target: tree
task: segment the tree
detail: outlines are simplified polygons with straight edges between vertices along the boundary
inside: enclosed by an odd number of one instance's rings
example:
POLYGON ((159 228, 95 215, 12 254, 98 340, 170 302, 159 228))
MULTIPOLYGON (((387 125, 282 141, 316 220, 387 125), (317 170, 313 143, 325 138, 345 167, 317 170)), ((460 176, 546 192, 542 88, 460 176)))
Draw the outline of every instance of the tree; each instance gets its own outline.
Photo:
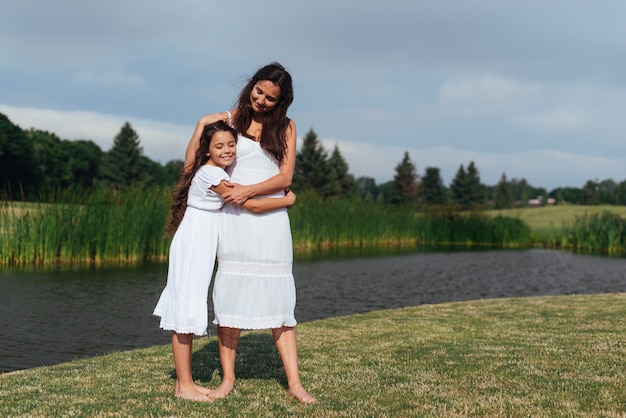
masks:
POLYGON ((461 164, 450 186, 450 190, 452 199, 456 204, 464 208, 469 205, 469 201, 467 195, 467 189, 468 177, 463 164, 461 164))
POLYGON ((356 189, 354 176, 349 173, 349 169, 347 163, 341 154, 337 145, 336 144, 331 155, 327 162, 332 172, 331 183, 336 183, 338 187, 338 191, 337 195, 346 196, 351 196, 355 194, 356 189))
POLYGON ((31 139, 33 146, 33 156, 38 178, 37 184, 40 191, 49 192, 59 188, 66 188, 72 186, 87 188, 92 186, 97 175, 103 152, 93 141, 81 140, 75 141, 63 140, 54 134, 34 129, 30 129, 24 133, 31 139))
POLYGON ((130 124, 126 122, 114 139, 113 147, 105 154, 101 165, 100 178, 104 183, 124 188, 134 184, 139 183, 142 178, 141 168, 142 166, 142 155, 143 151, 141 147, 138 135, 133 129, 130 124))
POLYGON ((485 191, 483 186, 480 180, 479 172, 475 165, 473 161, 471 161, 467 168, 468 184, 468 188, 470 204, 475 205, 479 205, 484 203, 485 199, 485 191))
POLYGON ((293 189, 299 192, 308 190, 312 190, 321 196, 328 196, 338 192, 340 188, 328 163, 328 155, 313 129, 310 129, 308 133, 303 137, 303 141, 301 149, 296 155, 296 165, 293 180, 293 189))
POLYGON ((422 200, 425 205, 443 205, 446 199, 445 188, 441 177, 439 168, 433 167, 426 167, 424 175, 422 179, 422 200))
POLYGON ((380 194, 374 178, 362 176, 355 180, 355 186, 360 198, 366 201, 375 201, 380 194))
POLYGON ((476 205, 484 204, 485 196, 485 189, 480 180, 479 173, 473 161, 469 163, 467 172, 462 164, 451 184, 450 189, 453 201, 464 209, 468 209, 476 205))
POLYGON ((177 184, 180 174, 185 163, 181 160, 171 160, 167 162, 163 168, 163 178, 164 184, 169 185, 173 185, 177 184))
POLYGON ((68 141, 66 140, 61 142, 67 149, 68 160, 66 166, 66 171, 65 181, 70 184, 85 188, 92 187, 97 177, 103 156, 103 152, 96 143, 90 140, 84 140, 68 141))
POLYGON ((495 190, 494 203, 496 209, 506 209, 514 207, 514 199, 510 184, 507 180, 505 172, 503 172, 500 180, 495 190))
POLYGON ((0 191, 5 191, 9 192, 12 198, 20 196, 20 192, 32 186, 36 181, 36 172, 32 155, 33 153, 32 141, 27 137, 22 129, 18 126, 13 124, 5 115, 0 113, 0 191))
POLYGON ((395 168, 396 173, 393 180, 394 187, 397 193, 397 198, 399 200, 393 203, 411 203, 416 202, 418 193, 418 184, 417 182, 418 178, 415 165, 410 159, 408 151, 405 151, 403 159, 395 168))
POLYGON ((597 181, 588 180, 583 188, 584 202, 585 205, 595 205, 599 204, 600 198, 599 185, 597 181))
POLYGON ((531 187, 525 178, 519 179, 514 178, 510 180, 509 185, 514 201, 519 201, 519 207, 527 207, 529 198, 531 195, 531 187))

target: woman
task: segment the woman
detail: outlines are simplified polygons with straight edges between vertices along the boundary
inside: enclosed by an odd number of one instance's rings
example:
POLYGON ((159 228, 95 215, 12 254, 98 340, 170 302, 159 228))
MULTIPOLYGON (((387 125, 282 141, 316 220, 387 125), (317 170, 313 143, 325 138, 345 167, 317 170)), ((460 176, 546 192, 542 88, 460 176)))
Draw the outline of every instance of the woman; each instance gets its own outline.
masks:
MULTIPOLYGON (((239 135, 237 160, 230 168, 232 190, 221 195, 225 202, 218 253, 218 271, 214 282, 213 299, 223 375, 222 385, 209 396, 216 398, 225 397, 235 389, 235 357, 241 329, 272 329, 272 334, 283 363, 289 388, 288 394, 304 403, 313 403, 317 400, 305 391, 300 381, 295 326, 295 287, 292 271, 292 245, 289 221, 286 208, 262 214, 253 214, 240 206, 249 199, 260 197, 280 197, 291 184, 295 166, 296 148, 296 125, 285 115, 294 98, 291 75, 279 63, 272 63, 258 70, 241 92, 232 122, 239 135)), ((228 119, 227 113, 206 116, 199 121, 197 130, 219 118, 228 119)), ((191 155, 196 146, 193 137, 186 154, 191 155)))

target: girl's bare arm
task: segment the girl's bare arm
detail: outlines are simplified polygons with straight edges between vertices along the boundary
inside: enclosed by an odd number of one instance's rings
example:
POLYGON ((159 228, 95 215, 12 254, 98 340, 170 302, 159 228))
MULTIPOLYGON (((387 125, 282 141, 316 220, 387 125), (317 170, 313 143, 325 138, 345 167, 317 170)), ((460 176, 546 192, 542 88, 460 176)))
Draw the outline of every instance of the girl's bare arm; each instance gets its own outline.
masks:
MULTIPOLYGON (((247 210, 254 213, 262 213, 282 208, 290 208, 296 202, 296 195, 291 191, 287 191, 283 197, 273 198, 250 199, 246 200, 242 206, 247 210)), ((220 184, 211 188, 212 190, 221 195, 226 192, 231 190, 232 188, 226 185, 223 180, 220 184)))
POLYGON ((200 118, 198 122, 186 149, 184 167, 187 171, 193 164, 195 153, 198 147, 200 138, 204 129, 206 125, 220 121, 228 122, 228 112, 221 112, 204 116, 200 118))

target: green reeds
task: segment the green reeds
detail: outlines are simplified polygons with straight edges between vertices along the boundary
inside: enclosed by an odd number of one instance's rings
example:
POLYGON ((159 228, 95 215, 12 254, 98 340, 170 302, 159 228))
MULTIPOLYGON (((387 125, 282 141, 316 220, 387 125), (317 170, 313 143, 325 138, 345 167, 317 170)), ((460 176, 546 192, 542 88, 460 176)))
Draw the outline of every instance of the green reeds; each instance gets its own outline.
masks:
POLYGON ((134 188, 124 191, 101 189, 91 192, 69 191, 43 199, 46 203, 25 204, 4 201, 0 210, 0 263, 4 265, 21 265, 28 264, 41 265, 95 263, 130 263, 142 260, 166 258, 169 240, 163 236, 169 203, 167 192, 160 189, 148 189, 134 188))
POLYGON ((505 247, 528 245, 530 239, 530 228, 520 219, 502 216, 489 216, 482 210, 462 211, 458 208, 453 206, 439 206, 437 207, 430 207, 423 210, 423 223, 420 237, 422 243, 483 245, 487 244, 505 247))
POLYGON ((594 251, 599 251, 614 255, 626 253, 626 219, 615 213, 607 211, 603 211, 598 213, 590 213, 575 217, 574 221, 567 223, 564 229, 564 237, 562 243, 563 248, 570 248, 575 250, 594 251))
POLYGON ((347 199, 335 199, 323 200, 313 194, 300 194, 298 198, 298 202, 290 211, 294 243, 296 249, 322 248, 328 246, 361 246, 411 244, 485 244, 503 246, 521 246, 529 243, 530 229, 523 221, 510 217, 499 216, 493 217, 479 211, 463 212, 452 206, 426 208, 419 212, 413 208, 347 199))
MULTIPOLYGON (((62 194, 40 199, 43 203, 29 204, 4 201, 0 209, 0 265, 44 265, 94 263, 132 263, 144 260, 166 259, 170 241, 164 234, 171 197, 167 190, 134 188, 124 191, 101 189, 91 192, 68 191, 62 194)), ((481 211, 461 211, 451 206, 431 208, 418 211, 414 208, 361 201, 354 199, 322 199, 311 193, 303 193, 298 196, 298 203, 289 211, 295 249, 300 252, 331 247, 353 247, 408 246, 440 244, 491 245, 506 247, 526 245, 529 241, 529 228, 523 221, 510 217, 489 215, 481 211)))

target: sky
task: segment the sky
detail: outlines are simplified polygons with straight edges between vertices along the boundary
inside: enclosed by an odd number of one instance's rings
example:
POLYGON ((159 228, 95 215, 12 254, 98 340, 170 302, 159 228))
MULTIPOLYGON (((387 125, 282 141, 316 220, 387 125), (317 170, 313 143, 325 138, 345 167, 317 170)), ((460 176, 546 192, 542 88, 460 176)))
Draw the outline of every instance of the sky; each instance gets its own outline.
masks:
POLYGON ((300 139, 312 128, 329 153, 337 146, 355 177, 372 177, 380 184, 391 180, 406 151, 421 176, 427 167, 438 167, 445 185, 449 185, 461 166, 474 162, 485 185, 496 185, 504 173, 507 179, 524 179, 535 188, 582 187, 589 180, 626 181, 626 2, 619 0, 430 0, 400 1, 320 0, 312 2, 281 0, 250 1, 176 0, 110 0, 95 3, 78 0, 2 0, 0 19, 0 111, 21 128, 45 130, 69 140, 90 139, 106 151, 126 121, 138 132, 145 156, 162 163, 182 158, 188 141, 200 116, 231 109, 241 89, 259 67, 278 60, 293 76, 295 99, 287 114, 295 121, 300 139))

